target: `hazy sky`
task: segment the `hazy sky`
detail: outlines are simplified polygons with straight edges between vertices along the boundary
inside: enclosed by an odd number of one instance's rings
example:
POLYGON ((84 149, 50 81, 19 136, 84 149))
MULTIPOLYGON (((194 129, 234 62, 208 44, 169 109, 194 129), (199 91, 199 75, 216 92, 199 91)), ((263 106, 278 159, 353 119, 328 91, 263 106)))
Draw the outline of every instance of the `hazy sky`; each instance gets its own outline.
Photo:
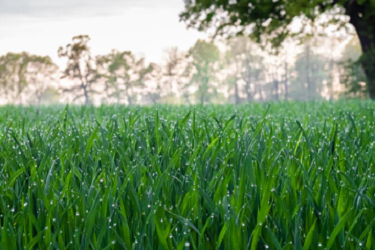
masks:
POLYGON ((49 55, 58 63, 57 50, 59 46, 63 46, 70 42, 73 35, 86 34, 92 38, 90 44, 94 54, 107 54, 111 49, 130 50, 137 54, 146 56, 147 60, 158 62, 162 59, 164 49, 171 46, 177 46, 183 50, 187 50, 199 37, 204 39, 205 35, 193 30, 187 30, 184 23, 179 22, 179 14, 183 9, 183 0, 0 0, 0 55, 10 52, 17 52, 26 51, 34 54, 49 55))

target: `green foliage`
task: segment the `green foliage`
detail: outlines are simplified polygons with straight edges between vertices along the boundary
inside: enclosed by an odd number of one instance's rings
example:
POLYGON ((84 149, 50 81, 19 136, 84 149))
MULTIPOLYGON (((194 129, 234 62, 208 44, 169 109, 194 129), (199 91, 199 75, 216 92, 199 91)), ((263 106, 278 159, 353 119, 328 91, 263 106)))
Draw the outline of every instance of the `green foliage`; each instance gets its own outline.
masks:
POLYGON ((239 80, 245 83, 242 91, 246 93, 246 101, 251 101, 254 99, 254 95, 259 94, 259 82, 264 81, 265 67, 264 59, 260 52, 259 47, 247 37, 236 37, 228 40, 227 43, 227 50, 225 56, 225 68, 228 69, 226 80, 230 90, 234 89, 235 104, 239 104, 240 100, 239 94, 242 90, 239 87, 239 80))
POLYGON ((370 51, 363 55, 361 50, 360 43, 358 37, 354 37, 345 47, 340 63, 341 67, 340 74, 340 81, 345 85, 346 89, 346 95, 349 96, 364 98, 368 97, 369 89, 369 81, 365 74, 366 66, 369 67, 367 70, 372 72, 371 68, 374 64, 373 55, 370 51))
POLYGON ((67 60, 66 68, 63 72, 62 78, 67 78, 75 83, 73 87, 68 88, 64 88, 64 92, 68 92, 74 96, 73 102, 78 99, 84 99, 84 104, 88 106, 91 102, 91 97, 95 92, 93 85, 95 85, 101 76, 96 69, 95 61, 92 57, 90 48, 88 45, 90 38, 88 35, 80 35, 72 38, 72 43, 68 44, 64 47, 59 47, 58 52, 59 57, 66 58, 67 60))
POLYGON ((46 90, 47 82, 51 80, 51 76, 57 71, 57 67, 48 56, 42 56, 34 55, 24 52, 20 53, 8 53, 4 56, 0 56, 0 97, 10 101, 22 104, 24 100, 22 94, 33 92, 32 98, 36 98, 40 101, 41 94, 46 90))
POLYGON ((136 87, 142 87, 147 79, 153 72, 156 67, 152 64, 146 66, 144 58, 137 59, 130 51, 126 51, 122 52, 114 50, 107 55, 97 56, 96 59, 97 70, 101 77, 105 79, 105 88, 108 98, 115 98, 116 102, 119 103, 121 99, 125 99, 128 104, 132 104, 134 99, 133 88, 136 87))
POLYGON ((303 52, 298 55, 296 59, 295 66, 296 76, 292 85, 292 95, 293 93, 293 88, 297 93, 293 94, 297 96, 303 100, 312 100, 320 97, 323 89, 323 85, 324 81, 328 81, 329 79, 327 70, 328 62, 327 58, 313 52, 313 48, 310 44, 306 44, 303 49, 303 52), (301 91, 302 88, 302 93, 297 91, 301 91))
POLYGON ((171 106, 145 107, 105 106, 97 107, 87 106, 43 107, 0 107, 0 249, 261 249, 373 249, 375 179, 374 144, 374 102, 347 101, 343 102, 296 102, 269 104, 176 107, 171 106))
POLYGON ((215 80, 215 68, 217 71, 217 64, 220 58, 220 52, 216 45, 211 42, 207 42, 203 40, 198 40, 195 44, 189 51, 189 55, 192 60, 191 64, 194 69, 194 73, 190 83, 198 85, 198 89, 197 94, 199 102, 202 104, 209 101, 210 96, 215 95, 215 89, 211 85, 213 80, 215 80))
POLYGON ((359 39, 358 40, 358 36, 353 36, 353 37, 345 46, 342 56, 342 61, 346 61, 350 60, 353 61, 357 61, 360 57, 362 55, 362 51, 359 39))
POLYGON ((352 61, 350 58, 349 60, 341 62, 340 65, 342 66, 340 72, 340 80, 344 85, 346 88, 346 90, 344 94, 350 97, 351 96, 362 98, 366 98, 368 95, 366 85, 367 79, 365 74, 364 73, 361 63, 358 61, 352 61))
POLYGON ((349 22, 356 31, 360 39, 361 47, 364 53, 361 63, 368 81, 367 87, 370 98, 375 99, 375 63, 373 59, 375 54, 375 1, 369 0, 354 1, 350 0, 277 0, 188 0, 185 3, 185 10, 180 15, 181 20, 186 22, 189 27, 193 27, 199 30, 215 30, 215 35, 225 36, 244 35, 248 35, 255 40, 260 43, 270 42, 273 48, 279 48, 288 37, 292 37, 301 41, 317 34, 326 35, 326 27, 332 24, 338 30, 349 27, 349 22), (300 23, 300 29, 296 31, 291 28, 292 22, 299 19, 300 23), (320 26, 320 33, 315 29, 316 23, 320 26), (345 15, 348 18, 341 18, 345 15), (315 21, 319 18, 318 22, 315 21))
POLYGON ((259 42, 264 34, 272 44, 276 47, 280 45, 289 36, 297 37, 303 33, 303 35, 311 35, 304 24, 298 32, 291 32, 289 26, 295 18, 299 18, 303 19, 305 24, 309 21, 313 22, 323 13, 335 15, 326 15, 326 24, 331 23, 337 24, 341 28, 347 23, 336 16, 343 13, 337 10, 346 9, 345 15, 356 16, 360 13, 363 20, 368 22, 375 17, 375 10, 374 1, 368 0, 360 1, 338 0, 295 0, 289 1, 283 0, 279 1, 269 0, 260 1, 256 0, 187 0, 185 3, 185 10, 180 15, 181 20, 185 21, 189 27, 193 27, 199 30, 214 30, 216 35, 241 35, 250 33, 252 38, 259 42))
POLYGON ((0 76, 1 90, 6 98, 19 99, 22 92, 27 86, 27 82, 26 78, 29 54, 25 52, 21 53, 8 53, 5 55, 0 57, 0 76))

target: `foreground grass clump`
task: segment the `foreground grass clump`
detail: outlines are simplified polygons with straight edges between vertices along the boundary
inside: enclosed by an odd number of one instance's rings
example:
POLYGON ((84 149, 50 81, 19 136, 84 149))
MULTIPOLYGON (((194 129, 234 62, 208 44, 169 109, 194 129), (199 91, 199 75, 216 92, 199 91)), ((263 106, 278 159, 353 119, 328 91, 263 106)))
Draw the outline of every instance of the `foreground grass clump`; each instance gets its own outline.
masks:
POLYGON ((0 249, 240 249, 374 249, 375 241, 374 221, 375 217, 375 154, 374 150, 375 102, 350 102, 282 103, 229 106, 134 108, 102 106, 97 108, 75 107, 0 107, 0 249))

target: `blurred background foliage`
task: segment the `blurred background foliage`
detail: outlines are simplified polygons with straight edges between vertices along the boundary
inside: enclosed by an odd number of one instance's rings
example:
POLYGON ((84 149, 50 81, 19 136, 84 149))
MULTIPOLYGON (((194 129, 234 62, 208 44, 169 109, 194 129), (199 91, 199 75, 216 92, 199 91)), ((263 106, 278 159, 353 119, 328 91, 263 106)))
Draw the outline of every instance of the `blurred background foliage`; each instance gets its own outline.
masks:
POLYGON ((287 1, 223 0, 217 1, 205 0, 187 1, 180 18, 187 26, 212 34, 212 40, 198 40, 188 51, 182 51, 175 47, 165 49, 164 61, 156 63, 147 61, 147 57, 141 57, 130 51, 113 50, 103 55, 94 55, 90 46, 90 37, 86 35, 75 36, 68 45, 58 48, 58 56, 66 62, 65 67, 58 67, 49 56, 32 55, 26 52, 18 53, 8 53, 0 57, 0 104, 31 104, 72 103, 89 105, 108 104, 147 105, 160 103, 175 104, 242 103, 254 101, 305 100, 351 98, 375 98, 375 61, 374 57, 375 35, 375 10, 374 1, 326 1, 322 0, 306 1, 287 1))

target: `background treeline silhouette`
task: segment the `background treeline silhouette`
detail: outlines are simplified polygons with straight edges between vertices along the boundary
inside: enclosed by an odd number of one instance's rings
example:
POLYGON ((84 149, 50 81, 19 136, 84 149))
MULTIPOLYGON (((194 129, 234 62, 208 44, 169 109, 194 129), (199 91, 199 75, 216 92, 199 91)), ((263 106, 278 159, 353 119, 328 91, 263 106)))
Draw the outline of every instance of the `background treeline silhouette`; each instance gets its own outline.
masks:
POLYGON ((270 48, 255 43, 246 37, 235 37, 217 44, 199 39, 188 51, 180 51, 174 47, 165 50, 165 58, 160 64, 149 63, 143 58, 137 56, 130 51, 112 51, 106 55, 92 55, 90 48, 90 36, 82 35, 73 38, 71 43, 58 49, 58 55, 66 60, 66 68, 60 68, 47 56, 32 55, 28 53, 9 53, 0 57, 0 104, 31 104, 35 105, 65 102, 88 105, 101 103, 112 104, 143 105, 160 103, 181 104, 230 103, 237 104, 254 101, 336 99, 342 97, 366 97, 366 78, 360 65, 355 63, 361 55, 361 48, 356 36, 338 53, 334 53, 341 41, 333 38, 310 38, 299 44, 285 43, 276 53, 270 48))

